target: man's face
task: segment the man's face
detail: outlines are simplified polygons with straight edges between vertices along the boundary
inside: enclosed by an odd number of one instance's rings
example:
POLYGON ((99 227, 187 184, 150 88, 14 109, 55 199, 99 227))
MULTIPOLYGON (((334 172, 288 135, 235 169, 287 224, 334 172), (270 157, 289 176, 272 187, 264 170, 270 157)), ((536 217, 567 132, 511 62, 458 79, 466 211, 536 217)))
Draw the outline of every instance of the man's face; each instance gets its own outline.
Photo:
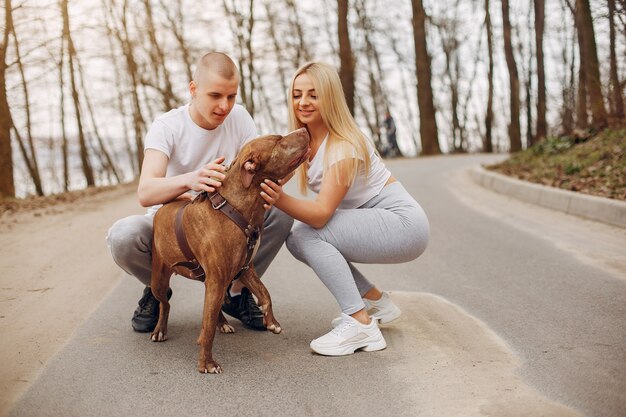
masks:
POLYGON ((224 120, 228 115, 234 106, 238 88, 238 76, 236 75, 231 79, 226 79, 211 71, 207 71, 197 82, 193 81, 190 84, 190 92, 192 96, 191 110, 190 113, 193 121, 201 127, 205 129, 210 130, 217 128, 224 120))

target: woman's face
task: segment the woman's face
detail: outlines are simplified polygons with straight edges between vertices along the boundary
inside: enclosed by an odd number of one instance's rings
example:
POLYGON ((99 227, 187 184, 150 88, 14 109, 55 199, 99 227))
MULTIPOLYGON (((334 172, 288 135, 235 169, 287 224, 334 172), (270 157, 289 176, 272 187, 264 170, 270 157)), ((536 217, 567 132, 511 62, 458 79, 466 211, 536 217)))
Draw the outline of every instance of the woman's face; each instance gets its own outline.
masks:
POLYGON ((318 100, 314 85, 307 73, 299 74, 294 81, 292 101, 293 109, 297 119, 303 124, 308 126, 323 123, 321 115, 319 111, 318 100))

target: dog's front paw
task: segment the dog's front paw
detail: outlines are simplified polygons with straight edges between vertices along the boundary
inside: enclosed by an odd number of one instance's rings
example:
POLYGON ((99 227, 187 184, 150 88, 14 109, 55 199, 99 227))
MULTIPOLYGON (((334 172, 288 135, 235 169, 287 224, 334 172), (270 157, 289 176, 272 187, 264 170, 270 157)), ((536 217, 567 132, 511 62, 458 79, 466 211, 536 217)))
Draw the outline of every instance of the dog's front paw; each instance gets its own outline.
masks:
POLYGON ((151 340, 154 342, 163 342, 167 340, 167 337, 166 330, 163 330, 158 327, 152 332, 151 336, 151 340))
POLYGON ((210 360, 206 360, 208 361, 200 361, 198 368, 199 373, 204 373, 219 374, 223 373, 223 370, 219 364, 214 361, 210 360))
POLYGON ((220 325, 218 325, 218 328, 221 333, 234 333, 235 331, 234 327, 232 326, 228 323, 224 323, 220 325))

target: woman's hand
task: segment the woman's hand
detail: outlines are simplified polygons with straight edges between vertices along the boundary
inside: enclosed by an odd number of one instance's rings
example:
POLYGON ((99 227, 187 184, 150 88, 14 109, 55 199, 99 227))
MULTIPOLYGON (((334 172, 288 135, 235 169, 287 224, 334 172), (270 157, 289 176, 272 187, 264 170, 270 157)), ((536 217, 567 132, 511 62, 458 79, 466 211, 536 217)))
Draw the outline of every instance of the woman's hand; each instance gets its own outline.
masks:
POLYGON ((261 195, 266 202, 264 205, 265 210, 269 210, 272 206, 276 204, 280 198, 283 192, 282 188, 283 180, 277 180, 277 183, 269 179, 265 179, 263 183, 261 183, 261 195))
POLYGON ((199 192, 205 191, 211 193, 221 186, 221 182, 225 177, 224 172, 227 170, 225 166, 221 165, 224 161, 226 157, 220 157, 215 160, 207 164, 201 168, 188 174, 189 175, 188 188, 191 190, 199 192))

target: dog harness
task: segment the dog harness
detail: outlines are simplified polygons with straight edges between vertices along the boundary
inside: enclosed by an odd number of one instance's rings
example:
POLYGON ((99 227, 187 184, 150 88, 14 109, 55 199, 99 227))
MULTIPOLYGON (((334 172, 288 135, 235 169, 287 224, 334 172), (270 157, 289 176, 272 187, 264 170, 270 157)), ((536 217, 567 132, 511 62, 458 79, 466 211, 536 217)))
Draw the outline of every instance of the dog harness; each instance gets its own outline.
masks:
MULTIPOLYGON (((243 232, 247 239, 247 251, 243 268, 234 276, 233 280, 240 276, 244 271, 248 270, 256 246, 260 235, 260 229, 249 224, 240 212, 227 201, 222 195, 216 191, 210 194, 203 192, 202 194, 207 195, 211 203, 212 209, 219 210, 235 223, 243 232)), ((180 266, 189 269, 192 274, 192 279, 203 281, 205 280, 205 272, 202 267, 198 262, 189 245, 184 232, 182 222, 184 210, 189 202, 179 208, 176 214, 175 223, 175 233, 177 242, 187 261, 176 262, 173 267, 180 266)))

